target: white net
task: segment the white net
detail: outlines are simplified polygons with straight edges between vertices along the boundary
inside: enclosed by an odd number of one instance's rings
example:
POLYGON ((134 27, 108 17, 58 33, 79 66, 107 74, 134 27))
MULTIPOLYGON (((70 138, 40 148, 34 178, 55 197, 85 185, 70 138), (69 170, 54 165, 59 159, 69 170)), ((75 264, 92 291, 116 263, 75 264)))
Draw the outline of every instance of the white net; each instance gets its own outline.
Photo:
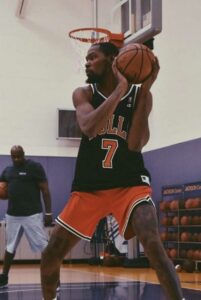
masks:
POLYGON ((86 29, 82 29, 70 32, 69 35, 71 42, 72 45, 78 55, 77 66, 78 72, 82 73, 84 70, 85 65, 86 61, 85 59, 87 52, 91 45, 96 43, 103 42, 108 42, 110 39, 110 32, 105 30, 103 31, 97 31, 98 29, 97 30, 92 28, 84 28, 86 29))

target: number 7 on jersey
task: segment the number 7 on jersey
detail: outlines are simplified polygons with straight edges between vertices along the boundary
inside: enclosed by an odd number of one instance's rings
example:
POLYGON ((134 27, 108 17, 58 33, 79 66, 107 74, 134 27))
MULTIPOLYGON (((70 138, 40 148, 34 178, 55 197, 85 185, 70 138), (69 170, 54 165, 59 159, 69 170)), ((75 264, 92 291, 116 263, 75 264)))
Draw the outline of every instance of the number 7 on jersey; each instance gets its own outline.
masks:
POLYGON ((101 149, 107 150, 104 160, 102 162, 102 167, 105 168, 113 168, 113 159, 115 154, 118 147, 118 140, 112 139, 102 139, 101 149))

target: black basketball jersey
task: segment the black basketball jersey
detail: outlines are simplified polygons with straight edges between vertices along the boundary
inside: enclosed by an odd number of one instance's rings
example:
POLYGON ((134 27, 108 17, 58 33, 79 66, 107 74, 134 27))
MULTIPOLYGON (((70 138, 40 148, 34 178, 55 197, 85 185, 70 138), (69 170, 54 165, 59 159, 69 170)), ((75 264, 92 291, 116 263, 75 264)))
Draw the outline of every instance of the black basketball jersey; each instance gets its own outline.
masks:
MULTIPOLYGON (((140 185, 149 185, 150 177, 148 172, 144 167, 143 158, 141 152, 136 152, 128 150, 127 138, 135 105, 137 90, 136 86, 132 85, 126 95, 122 98, 111 117, 108 121, 104 128, 102 128, 96 137, 92 138, 83 135, 78 154, 74 180, 72 186, 72 191, 89 191, 107 189, 140 185)), ((92 104, 95 109, 107 98, 97 90, 96 84, 91 85, 93 92, 92 104)))

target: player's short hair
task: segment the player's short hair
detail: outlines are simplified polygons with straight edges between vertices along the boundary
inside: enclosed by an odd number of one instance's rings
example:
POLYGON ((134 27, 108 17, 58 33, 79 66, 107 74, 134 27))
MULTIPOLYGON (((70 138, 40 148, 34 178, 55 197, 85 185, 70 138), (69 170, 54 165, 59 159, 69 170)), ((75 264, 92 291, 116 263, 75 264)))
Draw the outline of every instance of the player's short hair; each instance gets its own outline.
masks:
POLYGON ((113 43, 109 42, 103 42, 95 44, 95 45, 99 46, 99 50, 103 52, 106 56, 114 56, 114 57, 118 55, 119 54, 119 50, 113 43))
POLYGON ((13 145, 10 151, 11 153, 17 151, 22 153, 23 154, 24 154, 24 150, 22 146, 18 145, 14 145, 14 147, 13 145))

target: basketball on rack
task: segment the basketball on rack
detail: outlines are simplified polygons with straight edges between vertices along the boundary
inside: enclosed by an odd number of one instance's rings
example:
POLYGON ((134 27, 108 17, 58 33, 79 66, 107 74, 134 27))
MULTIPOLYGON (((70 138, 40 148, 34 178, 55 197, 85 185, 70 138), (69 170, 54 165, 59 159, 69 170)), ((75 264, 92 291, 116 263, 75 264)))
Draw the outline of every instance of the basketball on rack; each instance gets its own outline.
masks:
POLYGON ((0 182, 0 199, 7 199, 8 198, 7 183, 5 182, 0 182))
POLYGON ((195 267, 195 261, 188 259, 186 260, 184 260, 183 263, 182 268, 183 266, 183 270, 189 273, 193 273, 195 270, 196 265, 195 267))
POLYGON ((117 57, 116 61, 116 65, 119 71, 125 76, 129 83, 138 84, 143 83, 150 75, 152 71, 153 63, 155 61, 155 57, 152 51, 146 46, 142 44, 135 43, 131 43, 123 47, 120 51, 117 57))

